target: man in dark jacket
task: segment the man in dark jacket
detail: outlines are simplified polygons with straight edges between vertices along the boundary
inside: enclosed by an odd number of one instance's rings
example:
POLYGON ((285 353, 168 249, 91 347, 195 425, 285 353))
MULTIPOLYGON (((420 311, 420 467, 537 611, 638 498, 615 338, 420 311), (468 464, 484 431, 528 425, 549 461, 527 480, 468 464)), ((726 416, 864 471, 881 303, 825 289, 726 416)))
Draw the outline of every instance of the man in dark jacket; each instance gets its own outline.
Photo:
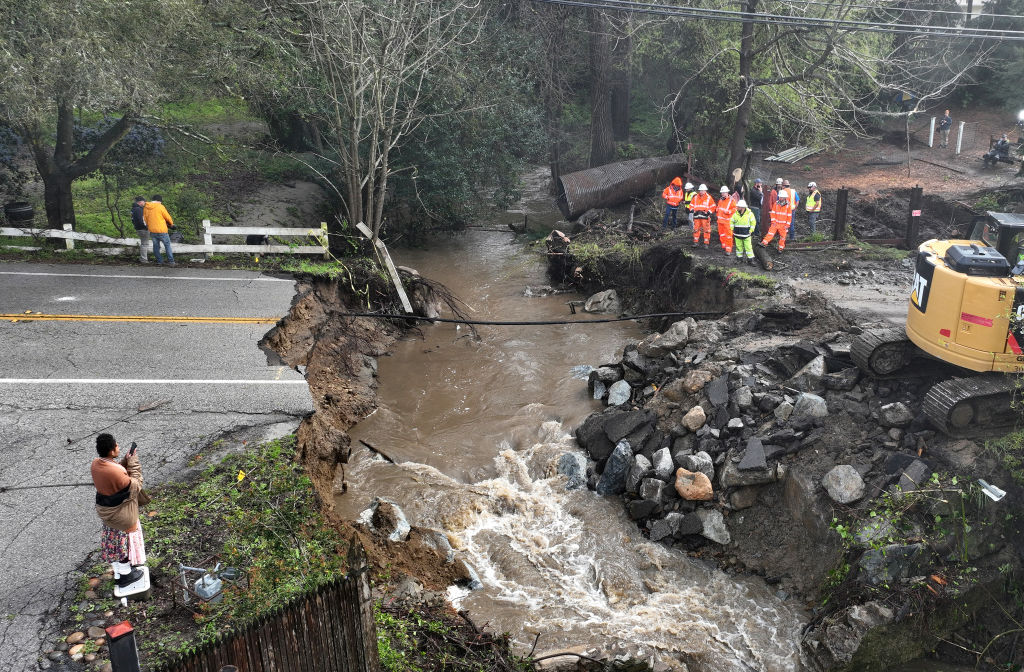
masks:
POLYGON ((139 253, 140 263, 148 263, 148 249, 151 243, 148 229, 143 217, 143 213, 145 202, 142 196, 136 196, 131 209, 131 217, 133 225, 140 242, 139 253))

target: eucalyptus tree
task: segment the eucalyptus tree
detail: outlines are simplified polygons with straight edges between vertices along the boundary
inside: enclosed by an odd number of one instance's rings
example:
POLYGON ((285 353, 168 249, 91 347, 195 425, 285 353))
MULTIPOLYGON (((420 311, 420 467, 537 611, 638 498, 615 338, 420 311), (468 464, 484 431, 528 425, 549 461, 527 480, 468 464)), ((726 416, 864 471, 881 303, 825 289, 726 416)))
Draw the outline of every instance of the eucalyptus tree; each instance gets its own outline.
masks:
POLYGON ((62 0, 50 3, 33 0, 4 0, 0 8, 0 123, 14 130, 29 147, 43 185, 47 222, 52 228, 75 221, 71 184, 97 169, 109 151, 130 131, 142 112, 161 99, 167 87, 167 71, 189 57, 175 50, 177 35, 192 14, 190 0, 135 0, 126 3, 109 0, 62 0), (110 122, 84 146, 76 140, 76 117, 110 117, 110 122))

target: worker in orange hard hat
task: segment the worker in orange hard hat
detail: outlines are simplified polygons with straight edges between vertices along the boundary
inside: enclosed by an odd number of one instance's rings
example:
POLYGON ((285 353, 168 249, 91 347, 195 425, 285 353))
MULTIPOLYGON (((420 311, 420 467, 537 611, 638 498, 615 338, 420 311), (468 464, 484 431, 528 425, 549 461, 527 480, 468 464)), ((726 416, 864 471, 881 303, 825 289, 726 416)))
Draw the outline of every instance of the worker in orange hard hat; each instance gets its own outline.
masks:
POLYGON ((691 209, 694 215, 693 244, 696 248, 702 236, 704 248, 709 248, 711 227, 710 219, 717 206, 713 197, 709 194, 705 184, 700 184, 697 193, 691 200, 691 209))
POLYGON ((677 213, 680 203, 682 203, 685 197, 685 193, 683 187, 683 183, 680 177, 675 177, 667 187, 663 190, 662 197, 666 202, 666 207, 663 219, 662 228, 667 228, 671 216, 671 228, 677 228, 677 213))
POLYGON ((716 209, 717 226, 720 243, 724 252, 727 256, 731 256, 733 251, 733 238, 732 229, 730 223, 732 216, 736 209, 736 205, 737 201, 731 195, 728 187, 723 185, 720 189, 720 199, 717 204, 716 209))

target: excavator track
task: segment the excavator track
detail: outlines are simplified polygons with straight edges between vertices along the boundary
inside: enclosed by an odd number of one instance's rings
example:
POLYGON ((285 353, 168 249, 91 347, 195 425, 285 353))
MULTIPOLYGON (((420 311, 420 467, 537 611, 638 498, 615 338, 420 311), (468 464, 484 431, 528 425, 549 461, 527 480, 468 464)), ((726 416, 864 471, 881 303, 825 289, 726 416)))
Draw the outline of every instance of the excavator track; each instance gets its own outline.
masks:
POLYGON ((992 435, 1011 430, 1020 423, 1020 410, 1014 407, 1021 401, 1021 392, 1014 377, 1000 374, 961 378, 953 378, 934 385, 926 394, 922 407, 923 413, 944 433, 957 438, 969 438, 984 435, 992 435))
POLYGON ((856 365, 871 376, 880 378, 890 376, 909 364, 912 357, 913 348, 903 328, 868 330, 863 332, 851 343, 850 356, 856 365))

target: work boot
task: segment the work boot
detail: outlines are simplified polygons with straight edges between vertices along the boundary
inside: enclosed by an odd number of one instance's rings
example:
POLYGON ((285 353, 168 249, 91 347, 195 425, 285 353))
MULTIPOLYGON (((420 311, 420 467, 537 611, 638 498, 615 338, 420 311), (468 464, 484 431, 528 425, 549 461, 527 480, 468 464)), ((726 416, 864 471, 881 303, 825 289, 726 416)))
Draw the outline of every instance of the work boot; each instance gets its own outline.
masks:
POLYGON ((709 243, 708 242, 704 242, 703 245, 704 249, 709 249, 710 247, 709 243))
POLYGON ((755 265, 755 263, 753 258, 748 258, 746 261, 747 264, 753 266, 755 265))

